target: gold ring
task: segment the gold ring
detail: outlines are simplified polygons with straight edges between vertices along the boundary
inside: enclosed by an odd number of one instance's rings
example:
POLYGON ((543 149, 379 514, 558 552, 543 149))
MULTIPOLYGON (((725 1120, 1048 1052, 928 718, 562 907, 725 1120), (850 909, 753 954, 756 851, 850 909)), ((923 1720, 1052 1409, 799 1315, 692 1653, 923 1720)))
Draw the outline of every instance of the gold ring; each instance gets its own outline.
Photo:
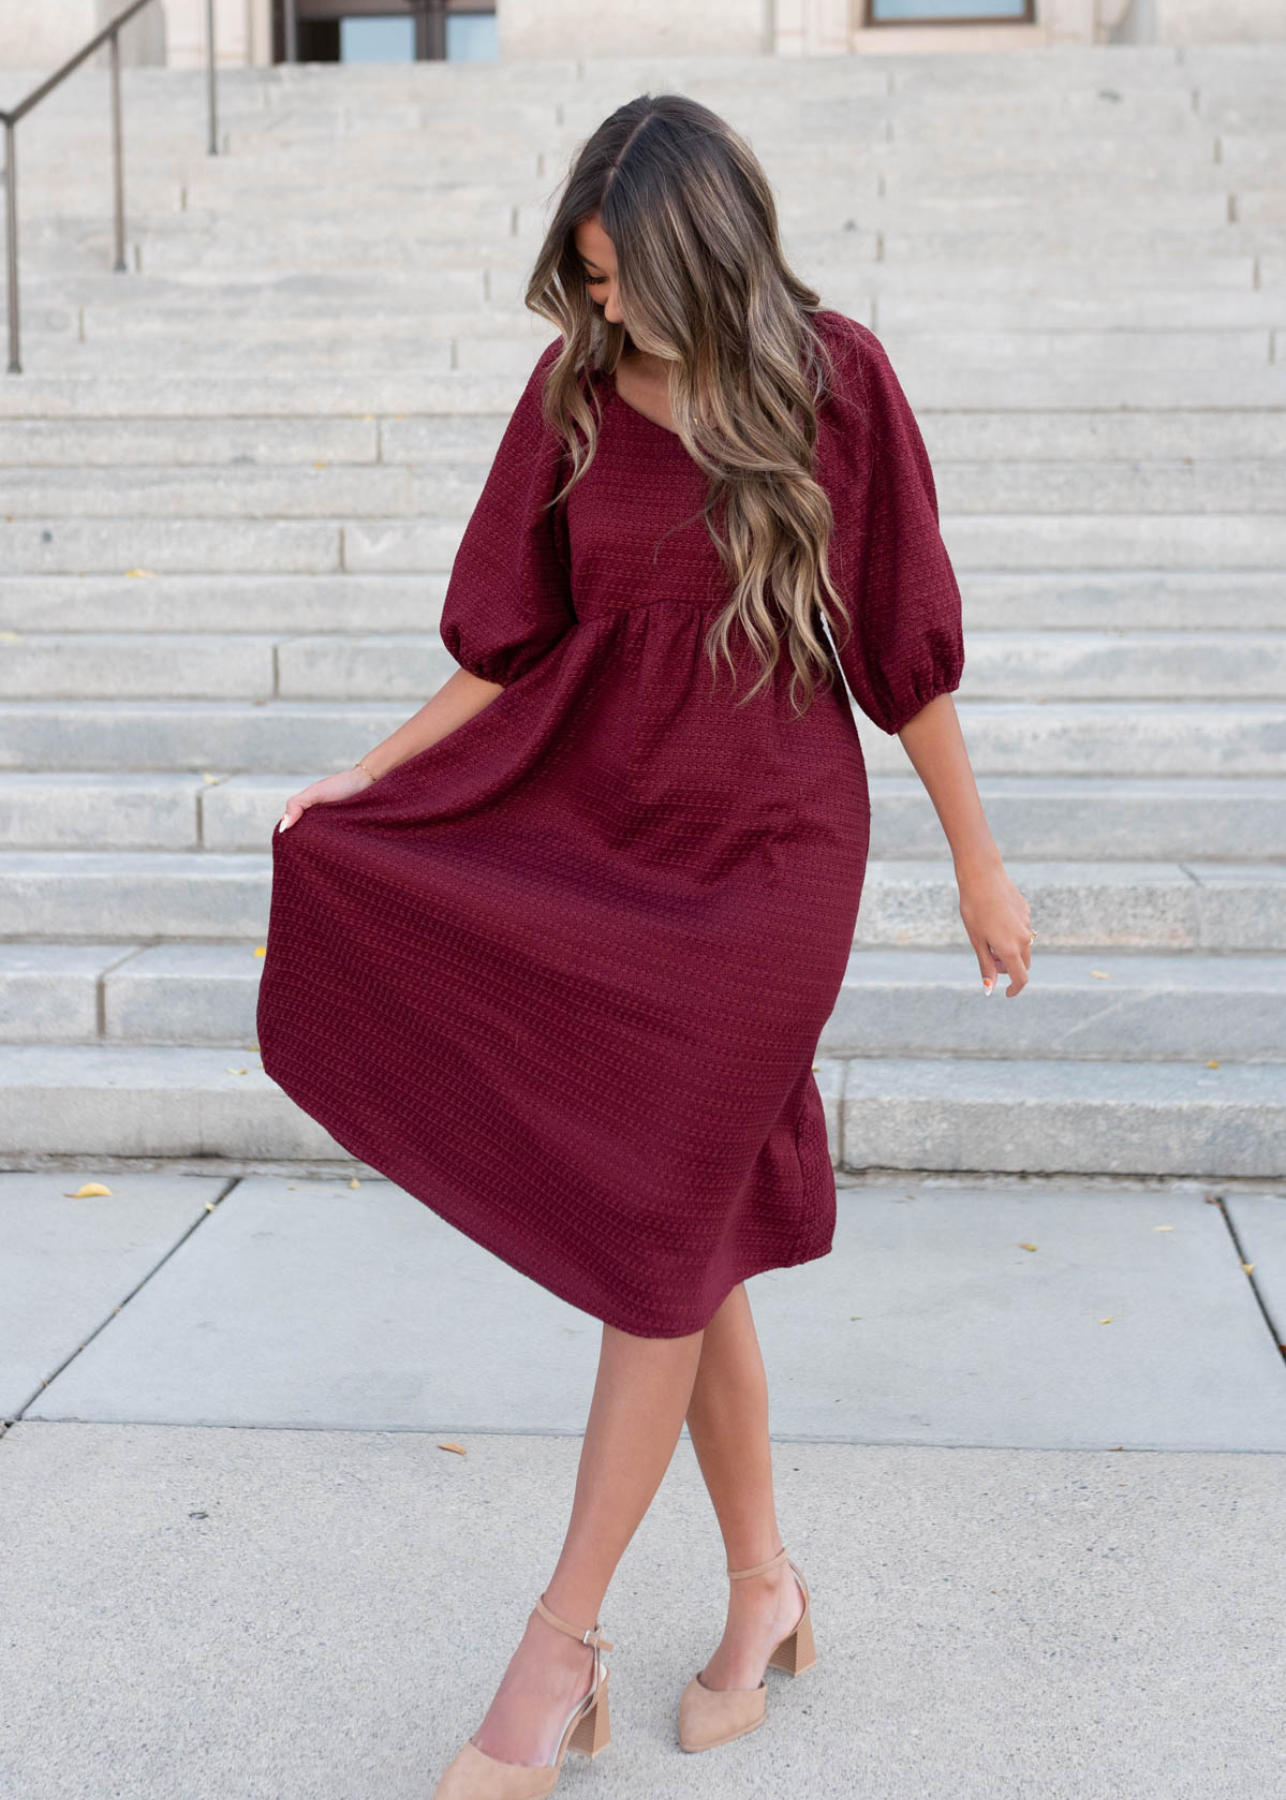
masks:
POLYGON ((1035 941, 1037 935, 1033 930, 1029 935, 1029 944, 1035 941))

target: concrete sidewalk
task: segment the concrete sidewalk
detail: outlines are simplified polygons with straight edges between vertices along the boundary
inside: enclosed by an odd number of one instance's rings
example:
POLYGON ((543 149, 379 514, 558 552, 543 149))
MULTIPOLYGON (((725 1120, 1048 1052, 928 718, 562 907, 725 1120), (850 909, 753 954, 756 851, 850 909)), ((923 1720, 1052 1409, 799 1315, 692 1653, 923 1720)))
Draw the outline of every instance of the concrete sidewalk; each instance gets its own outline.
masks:
MULTIPOLYGON (((913 1800, 1236 1798, 1274 1791, 1286 1722, 1282 1636, 1286 1423, 1286 1195, 1185 1185, 844 1183, 832 1256, 749 1284, 771 1377, 781 1527, 813 1590, 820 1662, 797 1682, 772 1671, 765 1730, 697 1759, 677 1749, 677 1695, 718 1639, 726 1590, 719 1538, 687 1436, 607 1595, 613 1745, 598 1762, 569 1761, 558 1791, 661 1799, 694 1793, 913 1800)), ((0 1531, 7 1546, 0 1791, 27 1800, 421 1800, 483 1712, 562 1540, 600 1327, 504 1266, 386 1181, 83 1172, 0 1175, 0 1406, 0 1531), (110 1195, 68 1197, 94 1178, 110 1195)))

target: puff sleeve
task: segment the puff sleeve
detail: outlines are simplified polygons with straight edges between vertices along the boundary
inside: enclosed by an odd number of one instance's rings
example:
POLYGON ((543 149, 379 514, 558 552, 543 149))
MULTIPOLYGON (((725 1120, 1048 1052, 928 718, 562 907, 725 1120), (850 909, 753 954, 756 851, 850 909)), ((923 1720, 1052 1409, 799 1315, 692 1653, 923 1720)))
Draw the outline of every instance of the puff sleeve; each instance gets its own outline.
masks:
POLYGON ((820 474, 836 515, 830 555, 832 578, 842 598, 851 630, 839 625, 833 637, 836 655, 855 702, 874 723, 892 736, 934 698, 959 686, 964 660, 960 588, 940 532, 936 490, 928 455, 913 413, 882 344, 868 327, 834 314, 842 329, 830 343, 836 366, 836 391, 826 406, 829 473, 820 474))
POLYGON ((564 441, 542 419, 541 396, 545 375, 563 347, 561 337, 543 351, 508 422, 478 500, 463 533, 448 582, 439 628, 443 643, 456 662, 480 678, 508 686, 533 667, 576 620, 571 600, 570 559, 563 507, 547 505, 563 483, 564 441))

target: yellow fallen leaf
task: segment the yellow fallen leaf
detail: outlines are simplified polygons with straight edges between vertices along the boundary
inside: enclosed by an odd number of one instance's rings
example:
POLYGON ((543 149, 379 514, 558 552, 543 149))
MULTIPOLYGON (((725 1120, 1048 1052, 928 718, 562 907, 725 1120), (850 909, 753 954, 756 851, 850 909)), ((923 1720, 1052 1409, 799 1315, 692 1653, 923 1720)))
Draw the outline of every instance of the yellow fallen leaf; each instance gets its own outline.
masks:
POLYGON ((254 1052, 258 1052, 260 1048, 259 1044, 257 1043, 251 1043, 246 1046, 247 1049, 254 1052))
POLYGON ((21 641, 22 634, 11 630, 0 631, 0 639, 7 641, 21 641))
POLYGON ((214 1211, 215 1203, 208 1200, 205 1204, 205 1211, 214 1211))
POLYGON ((262 957, 266 955, 266 945, 255 946, 254 952, 253 952, 256 957, 262 957))
POLYGON ((208 771, 201 771, 203 780, 209 784, 217 783, 220 779, 220 777, 208 771))
POLYGON ((154 572, 141 568, 135 568, 125 571, 126 576, 130 578, 153 578, 154 572))
POLYGON ((1109 972, 1098 970, 1089 970, 1090 976, 1096 979, 1112 979, 1109 972))
POLYGON ((1113 1321, 1113 1316, 1110 1315, 1101 1319, 1097 1322, 1105 1324, 1113 1321))
POLYGON ((315 469, 323 469, 328 466, 326 462, 322 461, 316 461, 311 465, 315 469))
POLYGON ((1159 1225, 1152 1228, 1157 1232, 1170 1232, 1175 1228, 1171 1225, 1159 1225))
POLYGON ((466 1449, 462 1446, 453 1442, 440 1442, 437 1447, 462 1455, 467 1455, 466 1449))
POLYGON ((248 1072, 248 1068, 242 1067, 240 1068, 228 1065, 226 1072, 237 1074, 244 1074, 248 1072))
POLYGON ((861 1315, 850 1315, 850 1322, 859 1321, 864 1317, 861 1315))
POLYGON ((1017 1246, 1028 1251, 1034 1251, 1038 1248, 1035 1243, 1021 1242, 1017 1246))
POLYGON ((112 1194, 112 1189, 98 1182, 90 1182, 83 1185, 73 1193, 66 1193, 63 1197, 76 1197, 107 1196, 112 1194))
POLYGON ((359 1188, 361 1184, 360 1179, 356 1177, 350 1178, 349 1186, 354 1189, 359 1188))
POLYGON ((1244 1262, 1241 1264, 1243 1271, 1248 1274, 1253 1271, 1255 1266, 1254 1262, 1244 1262))
POLYGON ((1220 1063, 1217 1059, 1208 1059, 1206 1066, 1213 1068, 1217 1068, 1221 1066, 1220 1063))

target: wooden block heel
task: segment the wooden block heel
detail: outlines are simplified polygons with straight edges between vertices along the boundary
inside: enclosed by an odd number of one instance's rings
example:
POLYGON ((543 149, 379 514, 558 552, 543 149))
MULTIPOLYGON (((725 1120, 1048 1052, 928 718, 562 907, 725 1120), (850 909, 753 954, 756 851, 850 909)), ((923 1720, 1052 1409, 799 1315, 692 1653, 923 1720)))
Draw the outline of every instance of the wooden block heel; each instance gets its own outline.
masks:
MULTIPOLYGON (((699 1751, 727 1743, 758 1728, 766 1718, 766 1680, 761 1680, 756 1689, 707 1689, 699 1674, 691 1678, 679 1702, 679 1742, 684 1751, 699 1751)), ((752 1568, 726 1572, 731 1580, 761 1574, 787 1561, 804 1598, 804 1610, 794 1629, 774 1647, 767 1664, 796 1676, 816 1663, 810 1596, 806 1581, 783 1547, 776 1556, 752 1568)))
POLYGON ((608 1670, 600 1653, 613 1645, 602 1636, 598 1625, 583 1631, 554 1614, 539 1596, 536 1600, 536 1609, 551 1625, 594 1648, 593 1685, 567 1716, 554 1754, 545 1765, 519 1764, 491 1757, 469 1739, 446 1769, 434 1791, 433 1800, 541 1800, 552 1792, 559 1779, 565 1756, 570 1750, 593 1759, 610 1745, 610 1732, 607 1695, 608 1670))
POLYGON ((608 1707, 607 1678, 609 1671, 605 1668, 593 1702, 574 1727, 568 1743, 568 1750, 594 1759, 610 1744, 610 1725, 608 1707))

